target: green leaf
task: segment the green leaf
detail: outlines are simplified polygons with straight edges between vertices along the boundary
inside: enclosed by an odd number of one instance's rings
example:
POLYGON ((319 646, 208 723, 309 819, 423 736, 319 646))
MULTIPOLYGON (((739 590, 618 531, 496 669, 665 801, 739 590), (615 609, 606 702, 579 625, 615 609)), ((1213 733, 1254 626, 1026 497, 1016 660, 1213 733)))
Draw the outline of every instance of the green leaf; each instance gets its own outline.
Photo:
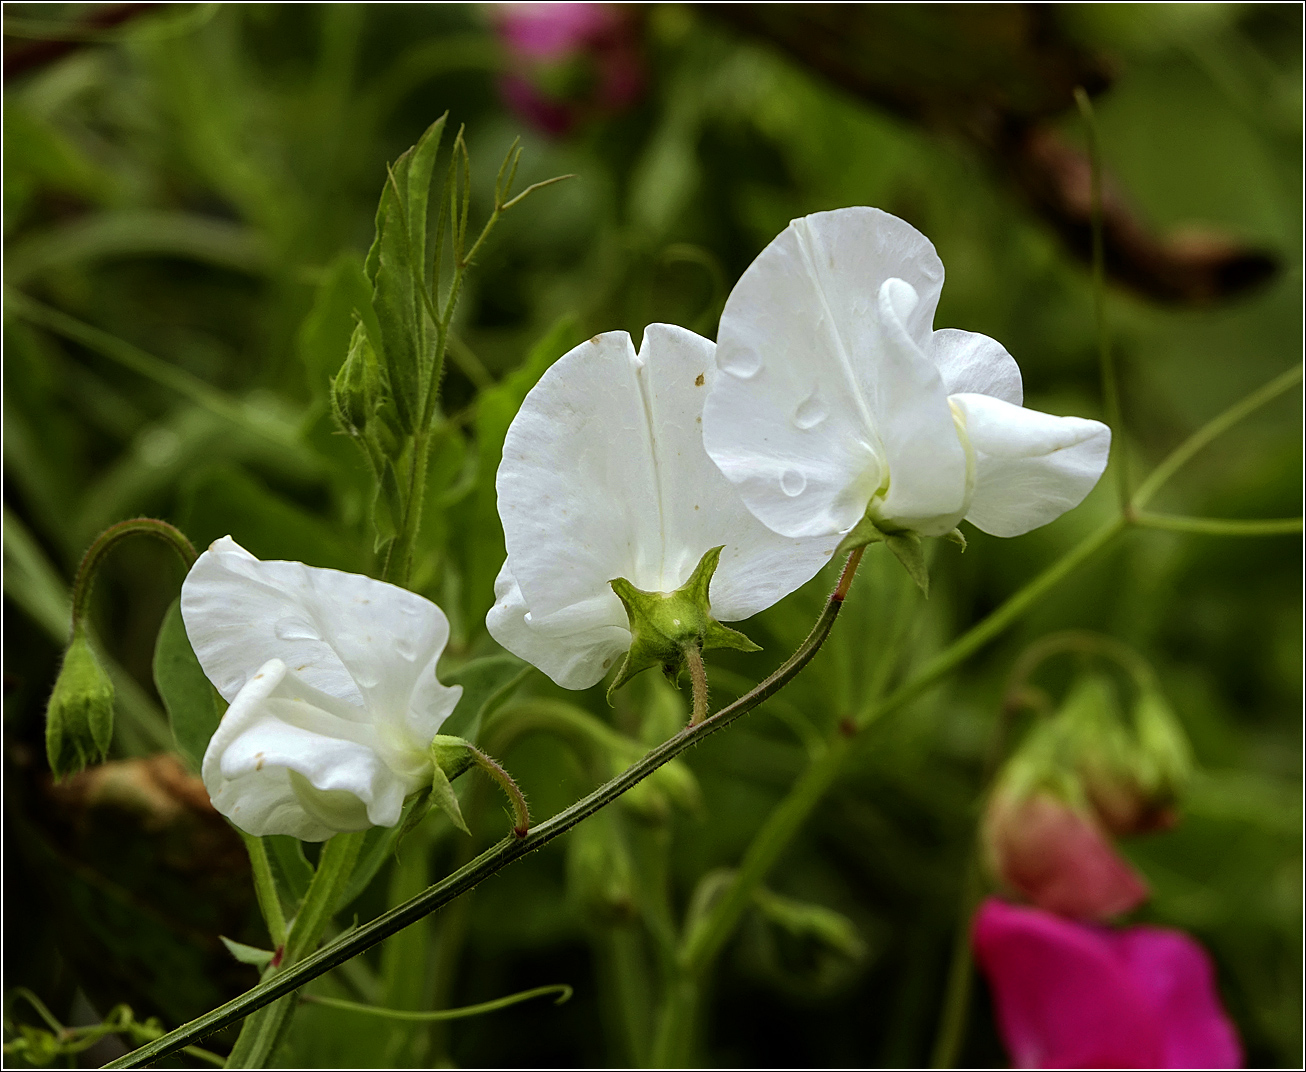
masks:
POLYGON ((186 634, 178 600, 174 600, 165 616, 156 641, 153 663, 154 680, 167 712, 178 748, 193 770, 198 771, 210 739, 218 725, 225 706, 202 670, 186 634))
POLYGON ((220 935, 220 940, 233 957, 241 963, 261 968, 267 965, 275 957, 275 952, 244 944, 220 935))
MULTIPOLYGON (((341 368, 347 353, 358 316, 365 310, 371 312, 372 288, 356 253, 348 251, 341 254, 332 262, 319 286, 312 308, 302 323, 297 337, 297 348, 304 365, 309 388, 316 399, 326 398, 329 379, 341 368)), ((374 348, 373 332, 364 324, 374 348)))
POLYGON ((269 835, 262 839, 267 850, 269 863, 287 918, 291 918, 297 913, 314 874, 314 869, 305 856, 302 843, 296 838, 286 835, 269 835))

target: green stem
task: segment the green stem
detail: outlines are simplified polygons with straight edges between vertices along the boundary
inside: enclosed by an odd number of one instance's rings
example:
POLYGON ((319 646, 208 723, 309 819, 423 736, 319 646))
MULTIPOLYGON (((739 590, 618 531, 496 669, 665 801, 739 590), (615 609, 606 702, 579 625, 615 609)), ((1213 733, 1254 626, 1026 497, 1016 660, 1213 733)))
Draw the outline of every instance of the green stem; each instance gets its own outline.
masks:
POLYGON ((148 518, 138 518, 117 523, 102 532, 93 542, 83 557, 74 580, 72 596, 72 624, 74 632, 87 614, 96 574, 108 552, 122 540, 135 535, 147 535, 162 540, 176 552, 188 571, 198 557, 188 538, 178 529, 164 521, 148 518))
POLYGON ((1004 691, 1002 705, 1004 711, 1015 712, 1031 701, 1027 682, 1036 669, 1046 660, 1060 654, 1075 652, 1101 656, 1114 661, 1128 672, 1138 689, 1143 690, 1154 684, 1155 675, 1149 664, 1131 648, 1109 636, 1084 630, 1066 630, 1042 637, 1023 652, 1012 668, 1004 691))
POLYGON ((280 949, 285 945, 288 933, 285 919, 263 839, 241 832, 250 859, 257 901, 268 929, 273 949, 280 949))
POLYGON ((1262 536, 1301 533, 1303 529, 1303 518, 1259 519, 1227 519, 1191 517, 1157 514, 1143 512, 1134 514, 1134 522, 1143 527, 1179 532, 1223 536, 1262 536))
POLYGON ((1105 308, 1105 290, 1102 171, 1100 141, 1092 103, 1086 91, 1081 86, 1074 89, 1075 99, 1086 126, 1090 163, 1092 255, 1092 287, 1102 389, 1106 422, 1112 431, 1112 449, 1116 461, 1115 472, 1121 510, 1127 511, 1129 502, 1129 480, 1124 448, 1122 411, 1117 372, 1111 347, 1105 308))
POLYGON ((682 1068, 691 1065, 689 1058, 694 1049, 695 1017, 699 1006, 700 988, 697 978, 686 973, 679 976, 672 984, 663 1009, 648 1066, 652 1068, 682 1068))
POLYGON ((758 706, 796 676, 818 652, 838 616, 847 586, 832 594, 811 632, 792 656, 753 690, 695 726, 685 728, 585 798, 530 830, 523 838, 511 835, 404 905, 400 905, 260 983, 254 988, 106 1066, 117 1068, 138 1067, 164 1058, 194 1041, 254 1013, 448 903, 515 860, 557 838, 629 790, 667 762, 758 706))
MULTIPOLYGON (((290 974, 296 965, 317 947, 341 892, 349 880, 365 834, 360 832, 334 835, 323 847, 314 876, 286 939, 281 959, 266 971, 260 987, 290 974)), ((284 997, 261 1008, 245 1022, 227 1063, 227 1067, 238 1068, 266 1067, 288 1027, 296 1005, 289 991, 283 991, 284 997)))
POLYGON ((312 995, 302 996, 301 1001, 350 1012, 396 1020, 415 1022, 434 1022, 467 1018, 499 1010, 536 998, 556 994, 555 1006, 570 1000, 574 989, 566 984, 554 984, 524 991, 501 998, 473 1005, 450 1009, 433 1011, 414 1011, 393 1009, 373 1006, 341 999, 312 995))
POLYGON ((1130 504, 1133 511, 1142 511, 1157 492, 1194 456, 1220 435, 1261 407, 1302 381, 1303 366, 1298 364, 1234 404, 1213 418, 1191 435, 1156 467, 1135 493, 1130 504))
POLYGON ((1063 557, 1027 584, 987 617, 970 629, 922 667, 910 680, 861 714, 857 720, 857 729, 863 729, 881 717, 899 709, 925 692, 944 676, 1001 633, 1062 580, 1109 543, 1127 527, 1124 517, 1117 517, 1087 537, 1063 557))
POLYGON ((963 884, 948 976, 945 986, 945 999, 931 1060, 931 1068, 940 1069, 955 1068, 964 1041, 970 1004, 973 978, 973 964, 971 950, 971 920, 983 894, 983 881, 977 857, 972 849, 963 884))

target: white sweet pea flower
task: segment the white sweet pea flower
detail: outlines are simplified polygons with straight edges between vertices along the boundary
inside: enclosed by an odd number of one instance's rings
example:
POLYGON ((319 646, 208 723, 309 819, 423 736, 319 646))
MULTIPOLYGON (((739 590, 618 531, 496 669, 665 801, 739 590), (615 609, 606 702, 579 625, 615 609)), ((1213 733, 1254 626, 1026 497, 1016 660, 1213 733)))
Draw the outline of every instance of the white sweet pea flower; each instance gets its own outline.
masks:
POLYGON ((688 580, 707 550, 725 545, 710 586, 711 614, 720 621, 738 621, 758 613, 810 579, 834 552, 838 538, 795 539, 777 535, 755 519, 703 450, 701 427, 702 404, 717 377, 712 342, 679 327, 657 323, 648 327, 638 354, 625 331, 599 335, 560 358, 526 397, 506 436, 496 484, 508 555, 495 587, 497 601, 486 620, 499 644, 537 666, 563 687, 581 689, 596 684, 632 644, 626 611, 608 582, 621 577, 645 592, 672 593, 688 580))
POLYGON ((930 241, 908 224, 875 208, 855 207, 795 219, 752 263, 729 296, 719 325, 716 378, 704 409, 704 441, 708 453, 757 517, 778 533, 795 538, 847 533, 865 517, 883 532, 946 535, 963 518, 989 534, 1014 537, 1049 522, 1082 501, 1100 477, 1107 460, 1111 432, 1100 422, 1022 409, 1022 381, 1016 362, 999 343, 980 334, 951 329, 931 330, 945 271, 930 241))
POLYGON ((436 679, 436 665, 450 634, 447 619, 438 606, 416 594, 373 578, 286 561, 260 561, 226 536, 201 555, 182 584, 181 609, 188 637, 207 677, 230 705, 210 742, 202 763, 202 776, 216 809, 252 835, 288 834, 307 841, 323 841, 335 833, 397 824, 405 798, 432 781, 429 745, 462 694, 461 686, 445 687, 436 679))

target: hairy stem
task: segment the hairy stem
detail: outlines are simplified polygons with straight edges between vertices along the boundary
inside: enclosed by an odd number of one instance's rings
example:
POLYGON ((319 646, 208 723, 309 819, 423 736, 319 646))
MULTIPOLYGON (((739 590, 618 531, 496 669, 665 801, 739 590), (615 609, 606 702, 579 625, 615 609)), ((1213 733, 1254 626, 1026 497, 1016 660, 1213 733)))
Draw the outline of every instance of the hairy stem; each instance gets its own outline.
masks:
POLYGON ((690 722, 691 726, 699 725, 706 717, 708 712, 708 684, 705 666, 700 648, 697 644, 689 644, 684 647, 684 655, 690 674, 692 686, 692 714, 690 722))
POLYGON ((261 838, 241 832, 250 859, 257 901, 268 929, 273 949, 280 949, 285 945, 288 935, 286 922, 271 870, 265 844, 261 838))
POLYGON ((74 632, 87 614, 97 571, 110 550, 122 540, 135 535, 147 535, 163 541, 177 553, 188 571, 198 557, 192 544, 180 530, 164 521, 150 518, 137 518, 113 524, 98 536, 84 555, 74 580, 72 596, 72 624, 74 632))

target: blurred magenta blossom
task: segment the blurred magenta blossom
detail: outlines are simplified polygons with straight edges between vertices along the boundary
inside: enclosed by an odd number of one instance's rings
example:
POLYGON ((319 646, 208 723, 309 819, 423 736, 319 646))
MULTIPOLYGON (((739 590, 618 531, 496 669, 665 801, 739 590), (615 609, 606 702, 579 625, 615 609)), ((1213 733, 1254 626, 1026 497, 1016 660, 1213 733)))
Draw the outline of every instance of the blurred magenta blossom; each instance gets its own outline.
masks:
POLYGON ((550 134, 561 135, 571 131, 581 119, 619 112, 638 100, 646 83, 631 9, 615 4, 589 3, 509 3, 492 7, 490 17, 515 69, 500 79, 500 91, 507 105, 527 122, 550 134))
POLYGON ((979 908, 972 933, 976 957, 991 986, 1000 1032, 1015 1064, 1021 1067, 1131 1067, 1198 1068, 1242 1067, 1243 1055, 1238 1037, 1216 994, 1211 960, 1201 946, 1180 931, 1150 926, 1135 926, 1118 929, 1064 919, 1040 909, 1016 906, 991 897, 979 908))

